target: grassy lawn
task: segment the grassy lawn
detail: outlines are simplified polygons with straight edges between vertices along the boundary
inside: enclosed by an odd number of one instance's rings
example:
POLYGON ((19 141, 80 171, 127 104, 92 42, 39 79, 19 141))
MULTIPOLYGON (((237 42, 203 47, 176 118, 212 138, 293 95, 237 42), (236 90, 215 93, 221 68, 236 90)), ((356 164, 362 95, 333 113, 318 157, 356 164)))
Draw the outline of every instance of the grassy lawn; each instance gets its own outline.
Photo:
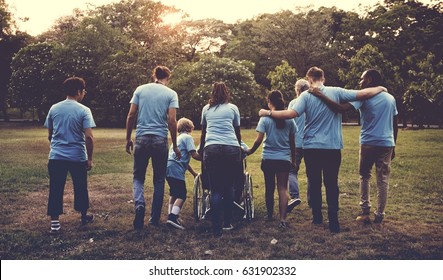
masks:
MULTIPOLYGON (((360 225, 353 220, 359 211, 358 162, 358 148, 359 127, 343 127, 345 145, 339 178, 340 192, 340 218, 342 233, 332 235, 327 228, 327 223, 318 227, 311 224, 311 214, 306 202, 306 180, 304 164, 301 169, 300 179, 302 204, 289 215, 290 230, 283 232, 278 229, 278 220, 265 221, 264 182, 260 168, 261 148, 248 159, 248 171, 253 175, 256 219, 249 223, 239 220, 234 223, 235 230, 224 234, 221 239, 213 239, 210 230, 210 223, 206 221, 195 222, 192 216, 192 175, 187 174, 188 197, 181 215, 186 231, 170 230, 164 223, 158 227, 146 226, 143 231, 136 232, 131 228, 134 213, 132 199, 132 157, 126 154, 124 148, 124 129, 98 129, 94 131, 96 140, 94 160, 95 166, 89 176, 91 211, 95 216, 94 224, 80 226, 79 214, 73 210, 73 197, 72 184, 69 179, 65 191, 64 210, 66 215, 61 215, 62 234, 55 236, 48 235, 49 221, 46 212, 48 190, 47 157, 49 150, 46 130, 42 128, 19 127, 15 128, 1 126, 0 131, 0 207, 1 214, 0 259, 216 259, 443 259, 443 130, 400 130, 396 152, 397 158, 393 161, 386 217, 382 225, 360 225), (270 241, 277 238, 278 244, 272 245, 270 241), (213 254, 205 255, 206 250, 211 250, 213 254)), ((243 130, 242 135, 246 144, 252 145, 256 132, 252 130, 243 130)), ((146 194, 149 206, 152 193, 151 172, 149 167, 146 194)), ((166 183, 162 222, 166 221, 166 202, 169 189, 166 183)), ((193 168, 200 171, 200 163, 192 161, 193 168)), ((375 205, 376 194, 374 187, 371 191, 372 200, 375 205)), ((194 136, 197 144, 201 131, 195 131, 194 136)), ((276 193, 274 216, 278 217, 276 193)), ((147 215, 151 212, 148 206, 147 215)))

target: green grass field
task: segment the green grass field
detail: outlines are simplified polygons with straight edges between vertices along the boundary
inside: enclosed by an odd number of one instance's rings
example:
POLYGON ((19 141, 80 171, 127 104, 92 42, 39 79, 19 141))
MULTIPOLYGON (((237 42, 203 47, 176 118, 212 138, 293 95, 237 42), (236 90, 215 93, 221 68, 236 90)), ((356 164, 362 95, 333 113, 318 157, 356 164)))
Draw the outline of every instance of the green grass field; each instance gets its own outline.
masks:
MULTIPOLYGON (((132 194, 132 156, 125 154, 125 131, 121 129, 95 129, 95 140, 94 167, 89 176, 90 210, 95 216, 94 224, 80 227, 79 214, 73 210, 73 194, 71 180, 66 185, 64 207, 65 215, 61 215, 62 233, 57 236, 48 235, 49 219, 46 215, 48 189, 47 160, 49 149, 46 130, 42 128, 0 126, 0 176, 1 210, 0 259, 7 259, 273 259, 443 259, 443 130, 405 130, 399 132, 396 158, 393 162, 386 217, 382 225, 361 225, 353 220, 359 211, 358 164, 358 145, 359 127, 343 127, 345 147, 342 152, 342 163, 339 177, 340 193, 340 221, 343 232, 331 235, 326 224, 318 226, 311 225, 311 214, 306 202, 306 183, 305 168, 302 164, 300 178, 302 203, 289 216, 290 229, 284 232, 278 230, 278 220, 265 221, 264 188, 263 176, 260 169, 261 149, 247 159, 249 172, 253 175, 256 219, 250 223, 239 220, 234 223, 235 230, 224 234, 221 239, 214 239, 210 232, 210 223, 206 221, 195 222, 192 216, 192 175, 187 174, 188 197, 181 215, 186 231, 171 230, 163 224, 158 227, 146 226, 140 233, 132 230, 133 211, 132 194), (277 238, 278 244, 272 245, 270 241, 277 238), (212 255, 204 254, 211 249, 212 255)), ((243 130, 242 135, 246 144, 252 145, 256 134, 254 130, 243 130)), ((146 195, 149 206, 152 193, 151 172, 148 168, 146 195)), ((193 169, 200 170, 200 162, 192 161, 193 169)), ((197 144, 201 131, 195 131, 193 135, 197 144)), ((375 205, 376 192, 374 187, 371 191, 372 200, 375 205)), ((274 216, 278 217, 276 193, 274 216)), ((166 198, 162 221, 166 221, 166 198)), ((165 196, 169 189, 166 184, 165 196)))

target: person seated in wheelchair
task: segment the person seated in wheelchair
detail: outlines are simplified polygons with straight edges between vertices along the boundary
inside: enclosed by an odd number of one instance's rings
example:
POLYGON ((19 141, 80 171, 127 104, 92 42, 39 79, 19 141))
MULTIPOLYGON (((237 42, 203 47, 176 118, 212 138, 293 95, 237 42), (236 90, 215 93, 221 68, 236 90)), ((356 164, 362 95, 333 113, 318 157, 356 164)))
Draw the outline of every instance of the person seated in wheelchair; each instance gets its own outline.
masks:
MULTIPOLYGON (((233 207, 234 213, 237 213, 243 217, 245 210, 243 204, 244 204, 243 199, 243 193, 245 182, 245 176, 246 156, 247 158, 246 150, 250 148, 241 140, 242 156, 243 163, 237 173, 234 188, 234 194, 233 207)), ((200 176, 202 184, 202 188, 204 191, 209 193, 209 186, 207 177, 204 171, 205 170, 203 162, 201 164, 201 172, 200 176)), ((207 208, 204 215, 207 219, 210 214, 210 208, 207 208)), ((199 147, 197 149, 200 153, 199 147)))

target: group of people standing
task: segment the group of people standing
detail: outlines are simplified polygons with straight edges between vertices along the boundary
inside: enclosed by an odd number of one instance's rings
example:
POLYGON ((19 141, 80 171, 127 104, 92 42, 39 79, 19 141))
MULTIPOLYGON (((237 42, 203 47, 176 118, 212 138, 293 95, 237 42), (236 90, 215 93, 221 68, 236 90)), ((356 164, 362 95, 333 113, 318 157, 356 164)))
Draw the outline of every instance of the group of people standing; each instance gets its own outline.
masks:
MULTIPOLYGON (((394 155, 394 149, 397 132, 395 100, 381 84, 381 75, 375 70, 369 70, 362 74, 361 90, 346 90, 341 88, 324 86, 324 72, 316 67, 309 68, 305 80, 298 80, 295 85, 296 98, 290 102, 286 110, 282 92, 274 90, 267 95, 268 110, 263 109, 258 113, 261 117, 256 128, 257 136, 251 148, 246 148, 241 138, 240 127, 240 113, 236 105, 230 103, 230 92, 223 81, 214 83, 210 100, 202 110, 201 119, 202 129, 199 148, 195 146, 192 134, 195 125, 187 118, 175 119, 179 105, 177 93, 167 86, 172 73, 166 66, 157 66, 152 73, 154 81, 140 86, 134 91, 126 123, 126 152, 134 155, 133 176, 134 215, 133 225, 136 230, 143 229, 146 209, 144 190, 146 172, 150 159, 153 171, 153 194, 149 224, 156 226, 160 224, 163 202, 165 180, 170 187, 167 225, 184 230, 179 215, 186 198, 185 172, 189 170, 193 176, 198 174, 188 165, 191 158, 202 161, 211 194, 210 198, 212 229, 214 237, 220 237, 224 231, 233 229, 232 216, 238 172, 243 169, 242 154, 252 155, 264 140, 261 167, 265 180, 265 198, 268 220, 273 218, 275 186, 279 196, 279 228, 288 229, 287 214, 300 203, 297 175, 304 156, 308 181, 308 203, 312 210, 314 224, 323 224, 321 187, 324 182, 328 207, 329 230, 336 233, 340 231, 338 215, 339 205, 338 177, 342 148, 341 113, 353 107, 361 111, 360 164, 361 213, 356 219, 365 223, 370 222, 369 180, 372 167, 376 164, 378 201, 374 222, 381 222, 384 216, 391 159, 394 155), (132 132, 136 125, 135 143, 132 139, 132 132), (172 142, 168 149, 168 131, 172 142)), ((67 99, 52 106, 48 114, 45 125, 48 129, 51 148, 48 167, 50 178, 48 214, 51 218, 51 232, 56 233, 60 230, 59 215, 63 213, 63 193, 67 172, 71 173, 74 186, 74 208, 82 214, 82 224, 92 222, 93 216, 87 214, 89 203, 87 187, 87 172, 92 166, 93 137, 92 130, 95 125, 90 109, 80 104, 86 93, 85 81, 77 76, 66 80, 63 85, 67 99)))

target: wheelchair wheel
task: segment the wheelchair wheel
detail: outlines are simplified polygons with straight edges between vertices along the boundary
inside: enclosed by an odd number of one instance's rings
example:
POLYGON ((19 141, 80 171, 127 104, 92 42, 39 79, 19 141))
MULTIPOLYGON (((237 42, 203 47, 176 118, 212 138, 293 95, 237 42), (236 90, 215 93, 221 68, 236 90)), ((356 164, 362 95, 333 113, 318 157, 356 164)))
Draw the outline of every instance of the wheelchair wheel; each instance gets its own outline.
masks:
POLYGON ((248 172, 247 171, 245 175, 244 198, 245 214, 245 218, 246 220, 251 221, 254 217, 254 210, 253 195, 252 182, 252 178, 248 172))
POLYGON ((193 206, 194 214, 194 218, 196 221, 200 221, 204 216, 208 207, 209 207, 208 202, 208 193, 203 190, 202 183, 201 174, 199 174, 195 177, 194 182, 194 197, 193 206))

